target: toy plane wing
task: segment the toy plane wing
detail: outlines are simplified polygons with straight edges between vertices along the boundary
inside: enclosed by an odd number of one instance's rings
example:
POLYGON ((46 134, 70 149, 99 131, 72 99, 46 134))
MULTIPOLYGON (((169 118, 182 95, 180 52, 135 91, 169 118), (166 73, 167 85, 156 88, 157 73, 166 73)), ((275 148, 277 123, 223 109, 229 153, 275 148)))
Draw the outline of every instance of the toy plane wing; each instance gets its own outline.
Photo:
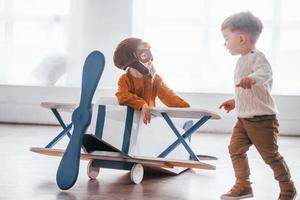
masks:
POLYGON ((151 109, 151 114, 155 116, 162 116, 162 113, 166 113, 169 117, 176 118, 183 118, 198 119, 204 116, 210 116, 212 120, 213 119, 219 119, 222 117, 216 113, 211 111, 198 108, 183 108, 165 107, 154 107, 152 108, 151 109))
MULTIPOLYGON (((185 108, 165 107, 155 107, 151 108, 151 114, 155 116, 161 116, 161 113, 167 113, 169 117, 179 118, 183 118, 198 119, 202 116, 211 116, 211 119, 220 119, 221 117, 220 115, 212 111, 207 110, 198 108, 185 108)), ((46 102, 42 102, 40 106, 49 109, 56 109, 62 111, 69 112, 73 112, 75 109, 77 105, 72 103, 66 103, 46 102)))
POLYGON ((73 112, 78 105, 73 103, 64 103, 48 102, 43 102, 39 105, 41 105, 41 107, 48 109, 55 109, 59 111, 69 112, 73 112))
MULTIPOLYGON (((173 159, 158 158, 150 157, 133 157, 127 156, 119 152, 103 151, 93 151, 89 153, 82 152, 80 156, 81 160, 93 160, 91 159, 99 160, 120 161, 124 162, 137 163, 148 166, 153 166, 169 168, 179 167, 194 168, 212 170, 216 170, 215 166, 201 162, 197 161, 193 161, 173 159)), ((33 152, 50 156, 60 157, 63 156, 63 155, 65 151, 61 149, 52 149, 46 148, 32 147, 30 150, 33 152)))

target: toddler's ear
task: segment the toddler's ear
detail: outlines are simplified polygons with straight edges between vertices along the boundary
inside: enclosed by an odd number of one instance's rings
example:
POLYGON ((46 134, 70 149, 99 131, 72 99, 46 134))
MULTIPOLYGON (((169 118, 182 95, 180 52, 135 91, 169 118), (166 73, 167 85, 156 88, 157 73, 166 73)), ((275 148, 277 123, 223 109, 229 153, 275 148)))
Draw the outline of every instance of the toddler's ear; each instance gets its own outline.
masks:
POLYGON ((240 41, 241 44, 245 44, 247 39, 247 37, 243 34, 241 34, 239 35, 240 41))

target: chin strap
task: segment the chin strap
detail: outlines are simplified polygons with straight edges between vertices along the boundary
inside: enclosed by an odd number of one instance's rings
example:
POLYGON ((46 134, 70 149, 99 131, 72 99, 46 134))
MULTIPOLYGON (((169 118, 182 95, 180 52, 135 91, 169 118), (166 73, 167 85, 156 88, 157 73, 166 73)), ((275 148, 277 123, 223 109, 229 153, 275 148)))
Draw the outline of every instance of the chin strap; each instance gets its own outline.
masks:
POLYGON ((124 71, 125 70, 129 67, 135 69, 143 75, 148 75, 149 73, 149 69, 147 68, 141 63, 137 60, 124 67, 124 71))

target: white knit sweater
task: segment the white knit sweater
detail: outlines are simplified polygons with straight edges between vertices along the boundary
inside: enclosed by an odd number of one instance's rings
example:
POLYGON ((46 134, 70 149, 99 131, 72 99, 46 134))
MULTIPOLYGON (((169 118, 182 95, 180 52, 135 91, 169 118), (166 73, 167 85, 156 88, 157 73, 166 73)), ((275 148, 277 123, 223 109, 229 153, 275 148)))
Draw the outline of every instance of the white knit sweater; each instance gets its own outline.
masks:
POLYGON ((244 89, 240 87, 235 87, 235 101, 237 116, 243 118, 250 118, 255 116, 264 115, 270 115, 278 113, 274 100, 270 94, 272 86, 273 81, 272 76, 272 71, 271 67, 264 54, 256 49, 255 49, 247 54, 240 57, 236 65, 235 72, 235 85, 239 83, 241 79, 247 77, 251 77, 256 80, 256 84, 250 89, 244 89))

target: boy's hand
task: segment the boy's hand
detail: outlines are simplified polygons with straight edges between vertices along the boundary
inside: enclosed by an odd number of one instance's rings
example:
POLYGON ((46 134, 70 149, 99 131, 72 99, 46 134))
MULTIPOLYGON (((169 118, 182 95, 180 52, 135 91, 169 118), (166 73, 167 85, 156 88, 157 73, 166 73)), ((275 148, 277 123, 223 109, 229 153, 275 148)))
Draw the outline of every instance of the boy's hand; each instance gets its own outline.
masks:
POLYGON ((224 108, 227 112, 228 113, 235 108, 235 100, 233 99, 229 99, 231 100, 228 100, 222 103, 219 107, 219 109, 222 109, 224 106, 224 108))
POLYGON ((236 87, 240 87, 244 89, 251 89, 252 85, 254 85, 256 83, 255 79, 250 77, 245 77, 247 78, 243 78, 240 82, 241 83, 236 84, 236 87))
POLYGON ((146 103, 145 103, 142 108, 143 123, 144 122, 146 124, 150 123, 151 116, 150 109, 146 103))

